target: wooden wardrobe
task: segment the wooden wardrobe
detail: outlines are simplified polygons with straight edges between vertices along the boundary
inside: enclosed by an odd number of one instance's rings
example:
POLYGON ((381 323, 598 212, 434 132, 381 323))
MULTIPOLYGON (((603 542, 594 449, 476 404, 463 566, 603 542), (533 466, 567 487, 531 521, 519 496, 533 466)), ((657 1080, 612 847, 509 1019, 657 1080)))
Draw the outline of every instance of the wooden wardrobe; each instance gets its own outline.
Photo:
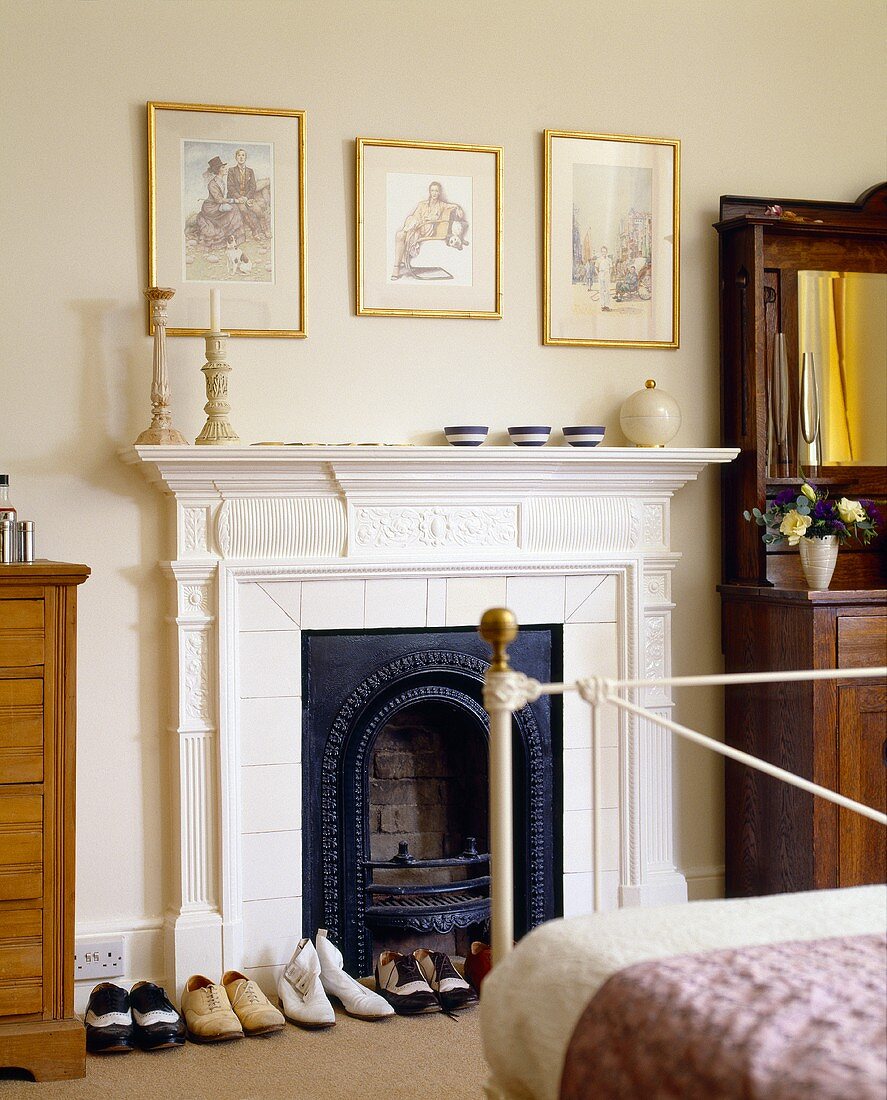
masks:
POLYGON ((85 1076, 85 1031, 74 1013, 75 748, 76 589, 91 572, 83 565, 39 561, 32 564, 0 565, 0 1067, 26 1069, 40 1082, 85 1076))
MULTIPOLYGON (((799 288, 802 271, 845 278, 846 273, 887 273, 887 184, 880 184, 852 203, 827 203, 770 198, 722 197, 719 222, 722 444, 741 448, 738 460, 722 469, 722 639, 727 673, 887 666, 887 569, 884 534, 867 548, 847 544, 840 550, 834 578, 828 591, 808 591, 796 550, 781 544, 765 548, 759 527, 741 515, 798 481, 798 470, 834 497, 872 498, 886 516, 887 472, 884 465, 807 463, 799 426, 799 288), (780 449, 767 431, 774 407, 776 336, 784 333, 788 363, 788 438, 780 449)), ((729 897, 881 882, 887 878, 887 842, 883 827, 730 761, 726 766, 726 890, 729 897)), ((725 693, 726 742, 887 812, 887 685, 883 680, 734 686, 725 693)), ((874 404, 887 384, 887 361, 871 391, 874 404)))

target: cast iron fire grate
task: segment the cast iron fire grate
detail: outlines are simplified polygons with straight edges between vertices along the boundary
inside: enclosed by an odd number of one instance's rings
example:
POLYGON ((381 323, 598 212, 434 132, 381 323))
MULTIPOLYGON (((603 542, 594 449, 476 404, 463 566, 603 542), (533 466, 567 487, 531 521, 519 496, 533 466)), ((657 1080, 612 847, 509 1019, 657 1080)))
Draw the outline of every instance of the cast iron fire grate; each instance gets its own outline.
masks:
POLYGON ((389 860, 364 860, 367 900, 365 920, 370 927, 408 929, 417 931, 447 933, 456 928, 465 928, 488 922, 490 914, 490 873, 468 878, 455 878, 458 872, 485 866, 489 872, 489 853, 478 853, 475 837, 467 837, 465 851, 453 858, 420 860, 411 855, 407 842, 400 842, 398 855, 389 860), (374 883, 373 878, 378 871, 415 872, 424 879, 420 882, 374 883), (449 870, 454 875, 445 882, 427 883, 427 872, 432 871, 445 873, 449 870))

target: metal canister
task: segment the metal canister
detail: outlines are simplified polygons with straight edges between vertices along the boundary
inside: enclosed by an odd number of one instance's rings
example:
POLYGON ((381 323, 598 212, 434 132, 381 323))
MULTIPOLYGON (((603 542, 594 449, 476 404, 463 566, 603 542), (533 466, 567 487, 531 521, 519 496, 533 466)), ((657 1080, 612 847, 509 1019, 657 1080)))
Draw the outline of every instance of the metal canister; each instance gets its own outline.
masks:
POLYGON ((0 563, 12 563, 16 561, 16 537, 15 522, 7 520, 0 523, 0 563))
POLYGON ((34 522, 25 520, 16 522, 17 548, 17 561, 24 563, 33 563, 34 559, 34 522))

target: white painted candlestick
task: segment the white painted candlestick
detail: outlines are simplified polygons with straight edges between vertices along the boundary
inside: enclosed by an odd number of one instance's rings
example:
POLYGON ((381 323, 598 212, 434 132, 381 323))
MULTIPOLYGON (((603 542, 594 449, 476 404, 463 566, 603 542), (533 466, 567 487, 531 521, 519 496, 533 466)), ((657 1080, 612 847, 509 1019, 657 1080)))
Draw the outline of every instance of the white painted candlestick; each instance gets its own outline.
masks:
POLYGON ((154 326, 153 367, 151 395, 152 409, 152 418, 150 427, 141 433, 136 440, 136 445, 178 445, 188 445, 185 437, 172 426, 172 418, 169 406, 170 390, 166 357, 166 341, 167 305, 174 295, 174 288, 149 287, 144 292, 150 303, 152 322, 154 326))
POLYGON ((231 407, 228 401, 228 376, 232 368, 226 361, 226 344, 228 333, 209 331, 204 334, 206 349, 206 362, 202 368, 206 381, 207 402, 203 409, 209 416, 200 434, 194 442, 198 445, 239 445, 241 441, 228 420, 231 407))

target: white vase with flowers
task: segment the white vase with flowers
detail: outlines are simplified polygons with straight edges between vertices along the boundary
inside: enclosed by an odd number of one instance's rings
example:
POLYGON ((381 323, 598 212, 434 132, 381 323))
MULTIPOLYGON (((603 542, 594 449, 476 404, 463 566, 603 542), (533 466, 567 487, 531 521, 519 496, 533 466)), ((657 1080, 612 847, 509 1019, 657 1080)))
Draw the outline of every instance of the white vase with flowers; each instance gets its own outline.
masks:
POLYGON ((768 544, 785 541, 791 546, 798 546, 802 568, 810 589, 820 590, 828 588, 834 572, 841 542, 853 536, 866 544, 877 535, 877 525, 881 518, 871 500, 853 500, 843 497, 835 502, 827 498, 829 493, 803 480, 799 488, 789 487, 770 500, 765 512, 757 508, 744 512, 744 517, 764 528, 763 541, 768 544))

